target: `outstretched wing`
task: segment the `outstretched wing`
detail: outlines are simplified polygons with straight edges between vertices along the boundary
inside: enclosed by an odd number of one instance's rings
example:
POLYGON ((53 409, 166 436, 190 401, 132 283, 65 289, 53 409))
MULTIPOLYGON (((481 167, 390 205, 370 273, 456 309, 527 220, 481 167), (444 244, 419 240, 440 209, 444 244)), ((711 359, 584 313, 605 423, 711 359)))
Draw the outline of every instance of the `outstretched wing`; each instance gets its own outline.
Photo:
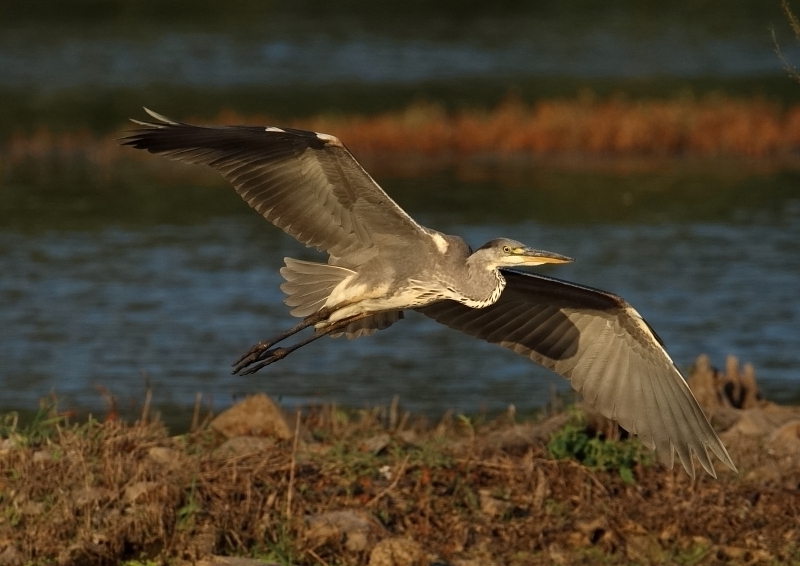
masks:
POLYGON ((361 166, 338 138, 324 134, 286 128, 242 126, 202 127, 176 122, 145 109, 158 123, 134 121, 143 128, 132 131, 121 140, 123 144, 188 163, 208 165, 222 174, 248 204, 275 225, 304 244, 326 251, 334 257, 343 257, 351 253, 370 248, 378 238, 408 240, 409 236, 425 231, 387 195, 361 166))
POLYGON ((644 444, 657 452, 672 467, 675 451, 688 473, 695 477, 691 453, 695 453, 704 469, 715 477, 714 468, 708 453, 709 448, 727 467, 735 468, 725 448, 706 418, 689 388, 657 337, 637 312, 621 298, 612 294, 550 278, 511 270, 502 270, 507 284, 499 300, 493 305, 480 309, 473 309, 454 301, 443 301, 416 310, 443 324, 524 355, 570 380, 571 384, 593 407, 639 437, 644 444))

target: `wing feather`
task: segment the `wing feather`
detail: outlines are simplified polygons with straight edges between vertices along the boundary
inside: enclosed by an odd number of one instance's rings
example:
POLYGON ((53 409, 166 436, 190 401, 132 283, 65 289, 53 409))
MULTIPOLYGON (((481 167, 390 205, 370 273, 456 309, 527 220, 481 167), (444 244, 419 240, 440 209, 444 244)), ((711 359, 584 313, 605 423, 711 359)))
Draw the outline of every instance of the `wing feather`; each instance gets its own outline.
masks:
POLYGON ((632 307, 616 295, 550 278, 511 270, 502 270, 508 284, 495 305, 476 310, 454 301, 442 301, 416 310, 443 324, 522 354, 569 379, 573 387, 584 395, 587 401, 606 417, 615 419, 624 428, 639 437, 645 445, 656 450, 662 459, 672 466, 675 452, 688 473, 694 477, 693 452, 706 471, 715 476, 708 448, 730 469, 736 469, 722 443, 706 418, 682 376, 666 353, 656 335, 632 307))
POLYGON ((418 234, 421 238, 426 231, 405 213, 375 182, 340 141, 334 137, 301 130, 243 126, 201 127, 177 122, 147 110, 157 123, 134 121, 142 127, 129 133, 121 140, 123 144, 188 163, 208 165, 223 175, 249 205, 278 227, 305 244, 327 252, 337 259, 369 248, 382 237, 418 234))

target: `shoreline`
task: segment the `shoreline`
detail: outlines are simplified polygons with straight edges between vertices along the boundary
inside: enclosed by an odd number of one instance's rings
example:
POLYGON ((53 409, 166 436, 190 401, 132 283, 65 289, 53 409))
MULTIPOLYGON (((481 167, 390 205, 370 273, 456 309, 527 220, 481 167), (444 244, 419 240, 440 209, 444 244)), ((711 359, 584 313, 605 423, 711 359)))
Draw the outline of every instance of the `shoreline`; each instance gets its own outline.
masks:
POLYGON ((129 425, 116 420, 69 425, 56 417, 19 430, 4 415, 0 447, 0 496, 4 509, 0 524, 0 559, 5 564, 57 563, 62 564, 226 564, 226 556, 246 557, 248 566, 271 564, 469 565, 608 564, 800 564, 796 519, 800 514, 800 407, 782 407, 760 399, 751 368, 729 361, 724 372, 715 370, 701 357, 688 381, 740 469, 738 475, 717 464, 717 480, 699 470, 694 481, 679 466, 668 469, 634 439, 583 407, 523 420, 510 411, 488 422, 447 414, 437 423, 425 422, 391 407, 347 413, 331 406, 289 416, 264 395, 250 397, 184 435, 172 436, 144 410, 140 421, 129 425))

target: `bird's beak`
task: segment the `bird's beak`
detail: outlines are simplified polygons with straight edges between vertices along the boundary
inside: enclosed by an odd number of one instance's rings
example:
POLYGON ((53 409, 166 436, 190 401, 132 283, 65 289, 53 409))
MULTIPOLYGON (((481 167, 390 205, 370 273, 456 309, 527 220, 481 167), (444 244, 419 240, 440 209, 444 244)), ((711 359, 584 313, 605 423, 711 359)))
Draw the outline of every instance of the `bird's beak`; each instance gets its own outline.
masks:
POLYGON ((569 263, 575 260, 571 258, 563 255, 548 251, 529 248, 523 248, 520 255, 524 258, 524 264, 529 265, 554 264, 569 263))

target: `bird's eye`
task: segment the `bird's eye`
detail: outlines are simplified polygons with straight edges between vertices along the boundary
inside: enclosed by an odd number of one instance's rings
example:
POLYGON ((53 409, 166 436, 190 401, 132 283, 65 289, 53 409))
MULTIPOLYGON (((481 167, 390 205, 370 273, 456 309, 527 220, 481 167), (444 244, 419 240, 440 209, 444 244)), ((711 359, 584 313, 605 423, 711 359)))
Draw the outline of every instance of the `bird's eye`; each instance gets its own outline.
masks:
POLYGON ((509 253, 511 252, 511 248, 508 246, 503 246, 502 250, 503 250, 504 253, 509 253))

